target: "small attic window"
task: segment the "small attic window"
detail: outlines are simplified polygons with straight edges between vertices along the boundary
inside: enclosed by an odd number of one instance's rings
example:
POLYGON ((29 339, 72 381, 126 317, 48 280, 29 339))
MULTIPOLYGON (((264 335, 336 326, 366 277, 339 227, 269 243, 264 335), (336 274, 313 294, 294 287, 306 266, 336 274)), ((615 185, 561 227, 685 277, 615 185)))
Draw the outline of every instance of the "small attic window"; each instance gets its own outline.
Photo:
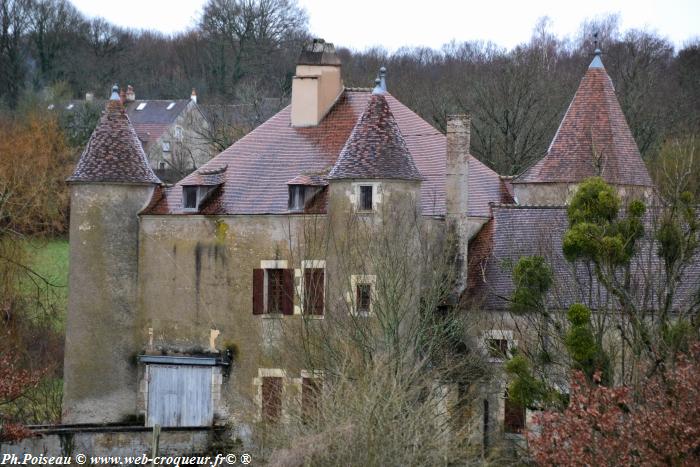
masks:
POLYGON ((136 109, 138 111, 144 110, 147 104, 146 102, 143 102, 139 104, 136 109))
POLYGON ((288 209, 292 211, 302 211, 305 207, 305 200, 306 186, 302 185, 289 185, 289 192, 288 209))
POLYGON ((198 186, 184 186, 183 189, 183 205, 184 209, 191 210, 196 210, 198 207, 197 196, 198 198, 198 186))
POLYGON ((68 110, 72 110, 74 108, 74 104, 73 103, 69 104, 66 108, 68 110))
POLYGON ((175 104, 175 102, 172 102, 167 106, 166 110, 172 110, 174 108, 175 104))

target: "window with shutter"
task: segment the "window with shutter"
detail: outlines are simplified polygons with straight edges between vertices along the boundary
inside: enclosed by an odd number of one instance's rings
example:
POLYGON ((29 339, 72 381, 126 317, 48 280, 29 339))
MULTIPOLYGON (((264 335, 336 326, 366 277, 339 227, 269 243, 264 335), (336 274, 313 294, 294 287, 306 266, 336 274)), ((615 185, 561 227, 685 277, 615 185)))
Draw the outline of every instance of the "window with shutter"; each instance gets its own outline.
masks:
POLYGON ((280 419, 282 407, 282 391, 283 377, 262 377, 262 415, 264 421, 273 423, 278 421, 280 419))
POLYGON ((260 268, 253 271, 253 314, 284 314, 291 315, 294 311, 294 269, 269 268, 267 269, 260 268))
POLYGON ((306 268, 304 271, 304 313, 312 315, 323 315, 324 305, 324 278, 325 272, 323 268, 306 268))
POLYGON ((319 378, 312 378, 304 377, 302 380, 302 417, 305 423, 311 418, 318 409, 319 398, 322 387, 322 380, 319 378))

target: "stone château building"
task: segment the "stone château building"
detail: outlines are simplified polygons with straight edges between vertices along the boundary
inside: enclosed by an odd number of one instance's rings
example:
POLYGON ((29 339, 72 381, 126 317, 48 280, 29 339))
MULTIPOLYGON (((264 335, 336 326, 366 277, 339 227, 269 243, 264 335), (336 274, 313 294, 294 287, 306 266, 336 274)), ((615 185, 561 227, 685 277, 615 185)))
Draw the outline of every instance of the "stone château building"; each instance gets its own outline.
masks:
MULTIPOLYGON (((355 311, 371 311, 373 276, 362 273, 342 278, 337 257, 292 254, 289 239, 313 216, 341 232, 344 212, 380 220, 387 210, 413 212, 438 232, 455 227, 462 267, 457 273, 457 291, 479 299, 487 310, 505 310, 502 298, 514 289, 510 276, 499 267, 501 260, 549 249, 561 263, 561 236, 567 225, 565 205, 579 182, 598 174, 624 194, 652 198, 654 189, 598 54, 591 63, 545 157, 517 178, 501 177, 469 154, 470 125, 468 116, 450 116, 445 136, 388 93, 384 71, 374 90, 343 87, 341 65, 332 45, 317 39, 302 51, 293 82, 291 104, 171 188, 164 188, 147 161, 132 120, 115 93, 71 177, 70 280, 64 375, 63 423, 117 422, 143 415, 147 425, 209 425, 247 411, 278 412, 290 390, 318 377, 310 368, 288 368, 277 340, 280 323, 292 324, 309 315, 322 320, 339 298, 324 295, 348 286, 355 311), (322 291, 308 301, 304 290, 322 291)), ((509 409, 499 388, 485 406, 491 420, 502 420, 509 409)), ((511 329, 485 329, 480 339, 511 342, 511 329)))

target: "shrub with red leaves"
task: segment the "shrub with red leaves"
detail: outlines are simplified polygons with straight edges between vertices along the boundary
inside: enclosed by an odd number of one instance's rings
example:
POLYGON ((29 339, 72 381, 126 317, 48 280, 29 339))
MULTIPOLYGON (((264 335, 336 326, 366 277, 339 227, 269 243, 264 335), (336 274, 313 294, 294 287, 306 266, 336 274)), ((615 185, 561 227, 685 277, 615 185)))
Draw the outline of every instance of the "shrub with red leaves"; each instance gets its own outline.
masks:
POLYGON ((634 394, 629 387, 607 387, 588 383, 581 372, 575 373, 572 381, 570 405, 564 412, 545 412, 536 416, 535 421, 539 428, 528 433, 529 446, 534 460, 541 465, 656 465, 695 466, 700 465, 700 344, 695 344, 687 356, 681 356, 674 367, 668 369, 664 374, 658 373, 642 384, 638 394, 634 394))
POLYGON ((17 359, 15 354, 11 352, 0 354, 0 441, 14 441, 31 436, 31 431, 21 424, 13 422, 1 409, 21 397, 28 391, 36 387, 40 380, 42 374, 24 369, 20 369, 17 364, 17 359))

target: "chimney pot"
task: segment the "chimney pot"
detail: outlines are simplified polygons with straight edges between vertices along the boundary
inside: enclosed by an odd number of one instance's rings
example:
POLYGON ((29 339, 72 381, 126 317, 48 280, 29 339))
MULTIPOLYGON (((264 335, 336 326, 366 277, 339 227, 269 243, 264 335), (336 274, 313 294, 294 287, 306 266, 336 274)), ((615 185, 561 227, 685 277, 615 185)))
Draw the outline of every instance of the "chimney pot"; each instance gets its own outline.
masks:
POLYGON ((197 103, 197 96, 196 89, 194 88, 192 88, 191 96, 190 97, 192 102, 197 103))

